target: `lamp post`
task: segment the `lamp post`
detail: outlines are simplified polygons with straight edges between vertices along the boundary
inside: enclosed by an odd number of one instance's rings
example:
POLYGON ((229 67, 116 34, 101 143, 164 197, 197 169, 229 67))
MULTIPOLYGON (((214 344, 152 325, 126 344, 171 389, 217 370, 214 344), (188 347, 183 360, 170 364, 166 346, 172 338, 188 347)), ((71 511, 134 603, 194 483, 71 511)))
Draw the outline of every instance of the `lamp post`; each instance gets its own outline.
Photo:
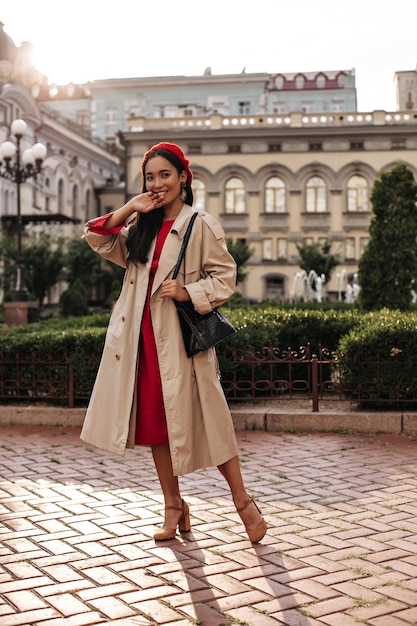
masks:
POLYGON ((24 150, 21 155, 21 141, 27 129, 27 125, 25 121, 21 119, 15 119, 11 125, 11 133, 15 139, 15 143, 8 141, 3 142, 0 146, 0 176, 13 182, 16 183, 17 193, 17 247, 16 280, 15 289, 12 297, 14 301, 28 301, 28 291, 25 284, 24 277, 24 270, 22 254, 22 227, 21 204, 21 184, 31 177, 35 178, 41 171, 42 163, 46 156, 47 151, 45 146, 40 143, 35 143, 31 148, 24 150))

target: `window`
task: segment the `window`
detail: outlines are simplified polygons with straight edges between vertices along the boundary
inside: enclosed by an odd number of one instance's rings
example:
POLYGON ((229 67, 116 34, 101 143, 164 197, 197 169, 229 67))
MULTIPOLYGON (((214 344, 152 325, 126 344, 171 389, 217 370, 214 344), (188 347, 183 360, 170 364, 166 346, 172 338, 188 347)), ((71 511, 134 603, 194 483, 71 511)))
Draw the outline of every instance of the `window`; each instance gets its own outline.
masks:
POLYGON ((63 179, 60 179, 58 183, 58 213, 64 214, 64 208, 65 210, 64 203, 64 184, 63 179))
POLYGON ((344 88, 346 84, 346 75, 344 74, 339 74, 338 78, 337 79, 338 87, 340 88, 344 88))
POLYGON ((278 238, 277 241, 277 259, 280 260, 287 260, 288 253, 287 252, 287 239, 282 238, 278 238))
POLYGON ((282 150, 282 145, 279 143, 271 143, 269 144, 268 145, 268 152, 281 152, 282 150))
POLYGON ((154 113, 153 117, 156 118, 173 118, 177 116, 177 107, 173 106, 155 105, 154 108, 154 113))
POLYGON ((93 212, 94 207, 92 201, 91 202, 92 196, 91 192, 89 189, 86 191, 85 198, 85 202, 87 219, 90 219, 94 217, 93 212))
POLYGON ((207 112, 214 114, 219 113, 217 114, 228 115, 229 113, 229 97, 225 96, 226 97, 218 96, 209 96, 207 100, 207 112))
POLYGON ((262 256, 263 260, 272 260, 272 239, 270 238, 266 238, 262 240, 262 256))
POLYGON ((192 188, 193 186, 194 204, 195 208, 200 211, 201 210, 205 210, 206 198, 206 189, 204 183, 200 180, 194 178, 192 188))
POLYGON ((317 76, 316 83, 316 87, 319 89, 321 89, 325 87, 326 83, 326 79, 324 75, 323 74, 319 74, 321 75, 317 76))
POLYGON ((295 85, 296 89, 303 89, 305 81, 304 77, 302 75, 298 75, 295 79, 295 85))
POLYGON ((225 212, 229 214, 234 213, 245 213, 245 190, 243 182, 240 178, 234 177, 229 179, 226 183, 225 188, 225 212))
POLYGON ((360 258, 369 242, 369 237, 360 237, 359 242, 359 252, 360 258))
POLYGON ((281 102, 273 102, 272 105, 272 113, 275 114, 285 114, 286 110, 285 103, 281 102))
POLYGON ((265 286, 266 291, 265 296, 267 300, 273 300, 282 301, 284 297, 284 279, 278 276, 276 277, 269 277, 266 279, 265 286))
POLYGON ((77 218, 78 204, 78 186, 74 184, 72 192, 72 216, 73 218, 77 218))
POLYGON ((265 213, 284 213, 286 210, 286 190, 284 181, 280 178, 275 176, 267 179, 265 186, 265 207, 264 209, 265 213))
POLYGON ((326 197, 326 183, 320 176, 313 176, 306 182, 306 211, 310 213, 317 213, 326 212, 327 208, 326 197))
POLYGON ((250 102, 246 101, 241 101, 243 102, 239 102, 239 114, 241 114, 245 115, 250 113, 250 102))
POLYGON ((350 212, 359 212, 368 211, 368 182, 363 176, 357 175, 352 175, 347 182, 347 210, 350 212))
POLYGON ((200 154, 202 153, 202 149, 201 144, 196 144, 192 145, 189 145, 188 148, 188 154, 200 154))
POLYGON ((334 112, 343 112, 345 107, 344 100, 333 100, 331 104, 331 111, 334 112))
POLYGON ((105 113, 105 124, 108 125, 112 125, 116 124, 117 120, 117 112, 115 107, 107 107, 105 113))
POLYGON ((301 104, 301 112, 306 114, 314 112, 314 106, 313 102, 309 101, 303 101, 301 104))
POLYGON ((80 127, 84 128, 88 128, 88 112, 85 110, 77 110, 76 113, 76 122, 80 127))
POLYGON ((10 195, 9 190, 5 190, 4 195, 4 213, 5 215, 9 215, 12 213, 11 210, 11 204, 10 199, 11 193, 10 195))
POLYGON ((281 90, 284 86, 284 77, 280 75, 279 75, 275 77, 275 88, 281 90))
POLYGON ((355 239, 352 237, 350 237, 345 239, 345 260, 354 260, 355 258, 355 239))
POLYGON ((241 151, 241 145, 239 144, 229 144, 228 147, 228 153, 240 153, 241 151))

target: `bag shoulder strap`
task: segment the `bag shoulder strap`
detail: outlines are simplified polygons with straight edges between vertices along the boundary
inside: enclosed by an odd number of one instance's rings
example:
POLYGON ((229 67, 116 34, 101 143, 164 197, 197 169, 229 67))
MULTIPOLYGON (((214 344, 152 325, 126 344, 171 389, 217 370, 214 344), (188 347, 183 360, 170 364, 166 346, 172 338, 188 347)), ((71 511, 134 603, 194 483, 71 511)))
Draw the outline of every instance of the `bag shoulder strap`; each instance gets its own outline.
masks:
POLYGON ((191 217, 189 222, 187 228, 181 247, 177 261, 173 272, 172 279, 175 279, 177 276, 181 265, 190 236, 193 225, 195 220, 197 216, 197 211, 191 217))

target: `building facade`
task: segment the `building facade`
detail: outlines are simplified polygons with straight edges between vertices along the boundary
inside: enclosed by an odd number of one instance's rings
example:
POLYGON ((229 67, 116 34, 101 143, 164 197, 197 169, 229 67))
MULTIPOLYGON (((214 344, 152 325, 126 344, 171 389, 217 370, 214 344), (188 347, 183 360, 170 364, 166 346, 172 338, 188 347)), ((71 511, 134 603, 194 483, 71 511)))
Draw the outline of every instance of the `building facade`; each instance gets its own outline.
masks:
MULTIPOLYGON (((89 218, 104 212, 106 207, 119 204, 124 195, 123 169, 118 153, 98 139, 92 139, 91 135, 53 109, 35 100, 33 85, 48 82, 35 69, 31 62, 31 47, 27 43, 18 48, 4 32, 0 23, 0 146, 5 141, 16 142, 11 133, 11 122, 16 119, 23 119, 27 125, 27 130, 21 140, 21 153, 37 142, 43 143, 48 151, 39 176, 29 178, 20 184, 20 206, 24 238, 44 231, 53 232, 58 236, 73 238, 81 236, 83 223, 89 218)), ((0 177, 0 220, 3 225, 8 224, 12 230, 17 225, 18 205, 16 180, 0 177)), ((50 301, 56 301, 59 296, 59 291, 50 294, 50 301)))
POLYGON ((396 105, 398 110, 409 110, 407 111, 417 110, 417 67, 416 69, 407 71, 397 71, 395 74, 394 80, 396 96, 396 105))
MULTIPOLYGON (((26 140, 44 141, 48 147, 44 184, 27 183, 25 210, 68 216, 72 220, 81 221, 114 209, 140 190, 140 164, 145 151, 160 140, 178 142, 189 156, 195 176, 193 184, 196 208, 212 212, 222 224, 228 238, 244 240, 253 249, 246 280, 237 288, 250 300, 294 301, 302 297, 298 245, 331 242, 331 252, 341 260, 325 290, 328 297, 342 300, 355 284, 359 260, 368 241, 371 216, 370 195, 374 179, 400 161, 417 174, 417 145, 416 118, 413 113, 415 73, 396 72, 398 111, 358 113, 354 70, 284 74, 253 74, 213 75, 209 67, 201 76, 107 79, 80 85, 53 86, 29 64, 28 43, 18 50, 0 34, 0 114, 0 132, 6 137, 11 119, 19 115, 30 122, 31 136, 26 140)), ((13 210, 13 187, 0 180, 1 215, 13 210)))
POLYGON ((329 112, 356 111, 357 103, 354 70, 346 70, 289 74, 245 73, 213 76, 208 67, 202 76, 187 76, 111 79, 94 81, 83 85, 49 86, 39 82, 32 85, 32 91, 38 102, 46 103, 97 137, 111 143, 118 131, 127 131, 130 119, 139 117, 160 119, 201 117, 215 114, 228 115, 249 115, 329 112))
POLYGON ((269 300, 290 301, 300 297, 298 244, 329 241, 332 245, 331 252, 339 256, 340 262, 329 284, 324 286, 327 297, 341 300, 354 284, 360 257, 368 241, 371 216, 370 195, 373 183, 380 173, 402 161, 417 175, 417 129, 414 117, 407 112, 388 113, 377 111, 369 114, 360 113, 267 115, 212 116, 188 119, 179 118, 166 120, 139 118, 130 120, 129 130, 123 134, 127 152, 127 195, 136 194, 140 187, 140 165, 143 153, 153 144, 164 140, 179 143, 190 158, 194 176, 193 186, 198 210, 210 211, 222 224, 228 237, 245 240, 255 251, 248 263, 248 276, 239 288, 244 296, 255 301, 269 300))

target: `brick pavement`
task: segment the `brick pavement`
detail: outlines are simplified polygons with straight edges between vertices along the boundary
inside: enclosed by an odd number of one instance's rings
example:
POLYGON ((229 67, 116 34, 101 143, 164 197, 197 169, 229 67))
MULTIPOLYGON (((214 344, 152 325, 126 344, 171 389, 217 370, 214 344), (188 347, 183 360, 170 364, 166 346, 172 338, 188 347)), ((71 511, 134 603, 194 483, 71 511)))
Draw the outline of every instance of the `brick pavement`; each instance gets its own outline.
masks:
POLYGON ((79 428, 14 426, 0 428, 0 626, 77 626, 107 623, 123 626, 186 625, 222 626, 236 624, 252 626, 358 626, 401 626, 417 624, 417 441, 400 435, 301 434, 254 432, 237 432, 242 465, 248 489, 255 494, 270 527, 262 544, 251 546, 235 511, 222 478, 214 468, 181 478, 183 493, 191 507, 193 532, 158 545, 152 539, 155 528, 162 520, 162 500, 149 449, 139 448, 121 458, 91 448, 79 440, 79 428))

